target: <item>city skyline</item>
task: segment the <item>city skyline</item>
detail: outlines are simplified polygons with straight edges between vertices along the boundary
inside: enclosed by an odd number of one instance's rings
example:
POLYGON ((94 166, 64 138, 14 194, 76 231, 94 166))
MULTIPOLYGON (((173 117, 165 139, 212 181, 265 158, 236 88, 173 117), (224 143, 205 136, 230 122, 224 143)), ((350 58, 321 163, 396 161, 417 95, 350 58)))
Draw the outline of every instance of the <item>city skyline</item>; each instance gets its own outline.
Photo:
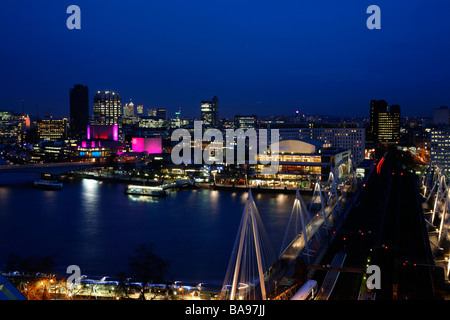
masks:
POLYGON ((401 106, 405 116, 429 116, 434 108, 450 104, 450 96, 446 87, 450 66, 446 58, 450 52, 450 47, 443 37, 450 28, 445 15, 448 3, 437 1, 435 6, 424 6, 418 1, 409 2, 407 6, 377 0, 382 12, 381 30, 368 30, 366 8, 372 3, 336 3, 326 0, 313 4, 304 4, 288 1, 276 6, 269 2, 230 2, 224 3, 171 1, 163 3, 94 3, 81 0, 75 2, 81 9, 81 30, 69 30, 66 25, 68 3, 48 4, 6 1, 0 25, 4 31, 3 41, 10 44, 0 55, 3 63, 3 73, 8 75, 8 80, 0 90, 3 99, 0 108, 19 112, 23 109, 31 114, 48 112, 60 117, 69 113, 68 89, 79 83, 89 86, 91 109, 94 91, 110 90, 121 93, 124 103, 131 101, 146 108, 166 107, 171 115, 181 107, 184 115, 191 117, 199 116, 200 101, 216 96, 221 100, 220 117, 230 117, 245 108, 251 114, 290 114, 298 110, 305 114, 315 113, 367 117, 369 101, 382 99, 401 106))

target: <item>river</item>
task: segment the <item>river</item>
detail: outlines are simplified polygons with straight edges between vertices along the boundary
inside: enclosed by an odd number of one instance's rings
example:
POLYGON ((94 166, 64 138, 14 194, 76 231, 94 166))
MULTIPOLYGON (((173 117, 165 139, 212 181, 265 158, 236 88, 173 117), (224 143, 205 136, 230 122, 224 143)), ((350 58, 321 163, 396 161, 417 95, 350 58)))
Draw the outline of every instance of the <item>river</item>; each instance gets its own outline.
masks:
MULTIPOLYGON (((63 178, 64 188, 60 191, 48 191, 31 188, 31 182, 38 177, 32 174, 0 174, 0 265, 5 263, 10 251, 22 257, 38 256, 36 257, 53 256, 56 264, 60 266, 78 265, 85 274, 114 275, 119 272, 128 272, 128 258, 141 243, 153 244, 155 253, 170 262, 170 278, 174 280, 211 281, 220 281, 224 278, 246 201, 249 192, 216 191, 205 189, 171 190, 166 198, 140 197, 123 194, 127 184, 69 177, 63 178)), ((295 195, 265 193, 253 195, 274 251, 279 252, 291 211, 295 195)))

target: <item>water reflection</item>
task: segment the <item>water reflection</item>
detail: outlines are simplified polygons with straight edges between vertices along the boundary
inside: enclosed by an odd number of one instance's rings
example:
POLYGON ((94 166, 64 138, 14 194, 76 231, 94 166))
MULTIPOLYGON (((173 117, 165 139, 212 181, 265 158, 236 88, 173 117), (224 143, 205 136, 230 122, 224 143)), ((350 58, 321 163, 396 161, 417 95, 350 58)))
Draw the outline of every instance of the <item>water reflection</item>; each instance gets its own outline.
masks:
POLYGON ((158 203, 157 202, 161 199, 150 196, 131 195, 127 195, 127 196, 130 201, 137 202, 158 203))
MULTIPOLYGON (((8 252, 13 251, 20 255, 26 255, 25 250, 32 250, 34 255, 57 254, 61 265, 78 264, 83 269, 92 270, 101 270, 106 273, 120 272, 126 269, 128 256, 142 243, 153 243, 158 254, 171 262, 170 274, 174 277, 220 280, 225 274, 236 235, 248 195, 248 191, 231 192, 200 189, 169 191, 167 198, 162 198, 128 195, 124 194, 124 185, 88 179, 66 181, 63 191, 46 193, 29 187, 10 187, 0 188, 0 200, 2 204, 2 219, 0 227, 0 264, 4 262, 8 252), (24 231, 18 240, 16 233, 20 230, 24 231), (44 205, 49 213, 42 214, 44 205)), ((254 193, 255 201, 269 235, 273 246, 278 247, 282 241, 295 196, 254 193)))

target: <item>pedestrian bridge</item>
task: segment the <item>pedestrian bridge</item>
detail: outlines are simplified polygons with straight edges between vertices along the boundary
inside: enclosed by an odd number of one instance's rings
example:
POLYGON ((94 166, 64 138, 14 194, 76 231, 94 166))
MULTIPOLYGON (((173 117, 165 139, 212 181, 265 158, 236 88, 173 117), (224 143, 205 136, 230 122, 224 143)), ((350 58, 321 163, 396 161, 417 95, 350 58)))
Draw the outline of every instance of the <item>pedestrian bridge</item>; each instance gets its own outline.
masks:
POLYGON ((316 259, 328 242, 329 231, 337 229, 345 218, 348 207, 351 203, 349 189, 357 190, 357 182, 353 170, 348 174, 340 174, 341 167, 337 167, 330 175, 327 182, 323 187, 319 178, 316 184, 311 201, 308 208, 297 190, 296 196, 281 250, 276 258, 272 255, 269 241, 250 189, 226 274, 222 288, 220 298, 226 300, 244 299, 249 300, 266 300, 276 285, 294 265, 298 257, 304 256, 309 265, 315 263, 309 259, 316 259))

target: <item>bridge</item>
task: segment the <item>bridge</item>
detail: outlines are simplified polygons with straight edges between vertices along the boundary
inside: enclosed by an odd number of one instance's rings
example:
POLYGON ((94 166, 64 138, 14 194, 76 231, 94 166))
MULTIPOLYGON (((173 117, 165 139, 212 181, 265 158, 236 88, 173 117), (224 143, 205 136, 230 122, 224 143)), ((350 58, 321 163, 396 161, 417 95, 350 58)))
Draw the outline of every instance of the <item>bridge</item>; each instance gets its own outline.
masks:
POLYGON ((95 167, 99 167, 107 165, 106 163, 79 162, 65 162, 63 163, 52 163, 36 164, 14 165, 4 165, 0 166, 0 173, 31 173, 56 175, 61 175, 69 172, 91 168, 95 167))
POLYGON ((241 300, 288 299, 299 289, 297 283, 279 292, 278 286, 298 262, 307 273, 306 279, 312 279, 317 270, 319 278, 324 276, 318 299, 348 299, 369 300, 377 298, 382 300, 403 299, 441 299, 450 273, 450 188, 443 170, 437 166, 426 167, 419 177, 402 167, 400 151, 392 147, 370 170, 362 182, 356 183, 351 174, 342 175, 339 167, 334 169, 326 183, 316 183, 312 200, 308 207, 297 190, 281 250, 277 255, 270 254, 269 245, 265 239, 265 231, 250 189, 222 288, 220 299, 241 300), (381 287, 371 291, 366 288, 367 272, 370 263, 382 269, 381 287), (333 264, 326 264, 334 258, 333 264), (348 190, 355 188, 353 194, 348 190))
POLYGON ((333 230, 337 228, 345 217, 345 208, 349 200, 349 190, 358 187, 352 164, 349 174, 343 173, 341 162, 330 174, 327 182, 323 185, 318 178, 316 183, 311 201, 308 209, 297 189, 296 195, 281 249, 278 255, 273 255, 273 250, 268 242, 264 227, 250 189, 237 235, 221 292, 220 299, 230 299, 265 300, 269 298, 277 284, 292 268, 297 258, 302 257, 310 263, 316 261, 327 247, 327 238, 333 230))
POLYGON ((419 187, 423 201, 424 216, 427 228, 429 238, 429 242, 431 247, 434 260, 436 264, 444 269, 445 278, 448 279, 450 272, 450 237, 449 233, 450 223, 450 187, 447 183, 448 177, 442 167, 436 164, 432 163, 422 170, 418 181, 419 187))
MULTIPOLYGON (((111 162, 61 162, 57 163, 49 163, 13 165, 0 165, 0 173, 28 173, 47 174, 51 175, 56 176, 79 170, 83 170, 91 168, 100 167, 107 167, 111 166, 111 162)), ((142 163, 142 161, 137 160, 135 161, 126 161, 129 163, 142 163)), ((119 166, 123 164, 122 162, 116 162, 119 166)))

